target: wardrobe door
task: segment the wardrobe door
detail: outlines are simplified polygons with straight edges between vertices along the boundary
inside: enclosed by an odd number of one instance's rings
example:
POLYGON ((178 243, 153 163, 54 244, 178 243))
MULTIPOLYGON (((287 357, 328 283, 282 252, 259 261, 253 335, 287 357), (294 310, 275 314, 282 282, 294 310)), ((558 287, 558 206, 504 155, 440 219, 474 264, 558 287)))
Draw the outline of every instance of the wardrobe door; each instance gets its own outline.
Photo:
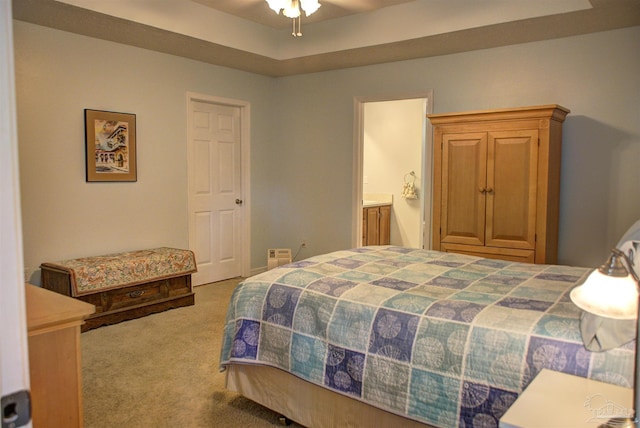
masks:
POLYGON ((535 250, 538 149, 538 130, 514 130, 512 131, 493 131, 488 133, 487 179, 486 196, 487 209, 485 246, 535 250))
POLYGON ((444 134, 442 139, 441 170, 442 177, 441 204, 440 220, 441 224, 441 242, 474 245, 484 245, 485 235, 485 203, 487 148, 487 134, 483 132, 461 133, 444 134))

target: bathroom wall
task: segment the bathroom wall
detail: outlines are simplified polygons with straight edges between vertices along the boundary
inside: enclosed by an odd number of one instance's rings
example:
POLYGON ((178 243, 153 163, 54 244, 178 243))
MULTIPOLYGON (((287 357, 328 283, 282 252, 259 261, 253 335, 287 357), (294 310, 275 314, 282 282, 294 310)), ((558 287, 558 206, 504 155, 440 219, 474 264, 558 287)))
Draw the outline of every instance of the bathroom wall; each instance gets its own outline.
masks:
MULTIPOLYGON (((430 170, 422 172, 423 129, 425 120, 424 111, 424 98, 392 101, 370 102, 364 104, 364 144, 363 167, 363 193, 383 193, 392 194, 393 198, 391 221, 391 244, 417 248, 421 247, 421 208, 425 200, 425 190, 421 185, 424 174, 430 174, 430 170), (415 183, 418 199, 406 199, 402 197, 404 181, 412 179, 411 171, 415 172, 415 183)), ((431 194, 427 188, 427 195, 431 194)))

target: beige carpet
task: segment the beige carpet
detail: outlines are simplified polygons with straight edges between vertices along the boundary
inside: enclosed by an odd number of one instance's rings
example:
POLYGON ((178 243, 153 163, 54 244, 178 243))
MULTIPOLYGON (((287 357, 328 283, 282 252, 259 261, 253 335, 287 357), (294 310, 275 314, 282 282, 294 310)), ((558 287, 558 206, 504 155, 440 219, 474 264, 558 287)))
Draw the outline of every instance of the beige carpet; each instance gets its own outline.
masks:
POLYGON ((218 363, 227 304, 238 279, 195 287, 195 305, 176 309, 125 322, 88 331, 81 335, 82 348, 84 419, 86 428, 115 427, 265 427, 279 426, 277 414, 236 394, 224 389, 224 374, 219 372, 218 363))

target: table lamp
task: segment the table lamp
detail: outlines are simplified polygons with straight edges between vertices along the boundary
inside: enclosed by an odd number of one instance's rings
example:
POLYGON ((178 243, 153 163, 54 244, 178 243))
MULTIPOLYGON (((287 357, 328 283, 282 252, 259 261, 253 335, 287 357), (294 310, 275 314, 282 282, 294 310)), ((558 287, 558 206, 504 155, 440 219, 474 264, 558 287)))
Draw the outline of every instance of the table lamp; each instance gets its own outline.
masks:
MULTIPOLYGON (((621 251, 614 247, 605 264, 591 273, 583 284, 573 289, 570 294, 571 300, 581 309, 592 314, 602 317, 620 320, 630 320, 635 319, 637 326, 640 318, 638 313, 639 303, 639 279, 633 268, 633 262, 621 251)), ((634 414, 632 418, 613 418, 601 427, 637 427, 640 405, 639 401, 640 395, 638 391, 640 384, 638 369, 638 358, 640 354, 640 345, 638 339, 638 330, 636 330, 636 352, 634 364, 634 375, 633 398, 634 414)))

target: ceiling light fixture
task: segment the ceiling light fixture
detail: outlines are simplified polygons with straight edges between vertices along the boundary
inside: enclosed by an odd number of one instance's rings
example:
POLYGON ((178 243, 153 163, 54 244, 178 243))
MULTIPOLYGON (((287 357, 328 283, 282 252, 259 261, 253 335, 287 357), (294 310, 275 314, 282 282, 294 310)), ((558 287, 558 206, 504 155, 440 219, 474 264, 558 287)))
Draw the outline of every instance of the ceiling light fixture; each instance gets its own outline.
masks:
POLYGON ((266 0, 270 8, 278 14, 282 11, 283 15, 292 19, 292 34, 294 37, 298 37, 302 36, 300 18, 301 20, 301 9, 304 11, 306 16, 309 16, 315 12, 321 6, 318 0, 266 0), (297 21, 297 32, 296 29, 296 19, 297 21))

